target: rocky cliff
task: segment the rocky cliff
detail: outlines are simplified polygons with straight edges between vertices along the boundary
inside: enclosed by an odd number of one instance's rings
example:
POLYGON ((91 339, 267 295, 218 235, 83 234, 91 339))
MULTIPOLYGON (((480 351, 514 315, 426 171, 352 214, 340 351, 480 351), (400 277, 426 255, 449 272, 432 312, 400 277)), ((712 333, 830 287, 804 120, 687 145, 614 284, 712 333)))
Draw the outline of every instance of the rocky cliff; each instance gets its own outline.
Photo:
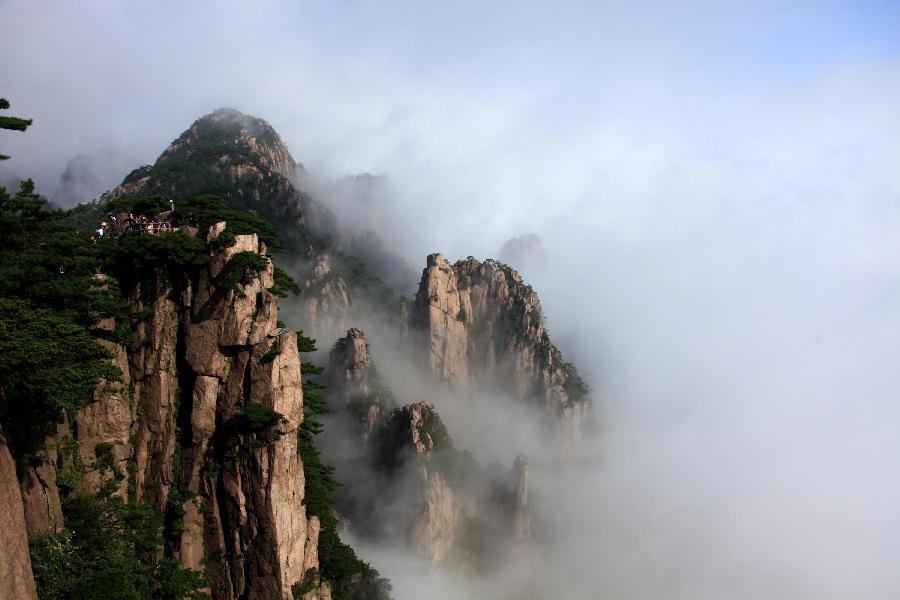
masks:
POLYGON ((479 570, 497 561, 511 548, 532 543, 531 511, 528 502, 527 459, 519 455, 510 474, 490 473, 478 464, 472 455, 455 448, 448 431, 433 405, 423 400, 400 407, 376 368, 363 332, 352 328, 335 345, 330 354, 328 383, 338 419, 343 419, 343 441, 338 469, 354 473, 347 481, 339 506, 349 518, 351 529, 381 535, 386 531, 399 529, 407 547, 433 567, 479 570), (390 513, 373 506, 372 498, 399 508, 390 513))
POLYGON ((351 328, 336 342, 329 355, 328 382, 331 397, 336 411, 345 412, 355 434, 359 436, 362 451, 372 452, 374 439, 384 425, 385 420, 395 406, 395 400, 391 391, 380 376, 369 351, 369 346, 363 332, 357 328, 351 328))
POLYGON ((310 334, 317 339, 331 340, 336 339, 351 326, 352 320, 351 295, 347 285, 343 279, 332 271, 330 258, 326 255, 321 255, 313 260, 302 283, 303 291, 299 303, 301 307, 302 321, 310 334))
POLYGON ((280 227, 282 243, 297 256, 311 255, 330 242, 336 231, 334 214, 299 189, 304 167, 296 163, 278 134, 267 122, 232 109, 219 109, 197 120, 165 149, 153 165, 143 166, 131 172, 122 183, 105 197, 106 201, 125 196, 164 195, 178 202, 198 195, 213 194, 226 199, 233 207, 254 212, 280 227))
POLYGON ((569 439, 577 439, 584 427, 589 408, 588 390, 572 365, 563 361, 561 353, 550 340, 537 294, 514 269, 493 260, 479 261, 471 257, 451 265, 440 253, 428 257, 416 297, 413 324, 420 333, 425 365, 437 378, 461 389, 472 388, 510 394, 523 401, 539 405, 555 418, 569 439))
POLYGON ((461 540, 465 522, 478 516, 474 499, 460 493, 450 481, 465 477, 462 456, 458 455, 450 443, 446 429, 432 406, 422 401, 394 410, 384 435, 384 441, 392 455, 405 454, 403 467, 407 470, 408 500, 408 545, 413 551, 427 560, 434 567, 452 559, 462 563, 468 558, 462 555, 461 540))
MULTIPOLYGON (((147 265, 133 273, 132 299, 137 315, 128 344, 118 345, 107 342, 124 377, 119 382, 100 382, 93 399, 47 442, 43 461, 27 470, 22 484, 30 533, 33 537, 62 526, 57 475, 79 476, 75 487, 95 495, 104 481, 112 481, 114 493, 148 506, 165 518, 171 553, 183 567, 210 574, 212 598, 292 598, 291 588, 301 584, 306 573, 317 569, 318 519, 307 515, 304 506, 304 470, 298 453, 297 431, 303 420, 303 396, 296 334, 278 329, 273 266, 256 234, 234 235, 231 245, 217 243, 227 224, 211 226, 204 240, 208 257, 203 267, 188 269, 165 262, 147 265)), ((306 598, 330 598, 327 582, 308 593, 306 598)))
POLYGON ((16 474, 16 467, 1 431, 0 433, 0 597, 12 599, 30 600, 36 598, 36 593, 28 547, 28 540, 22 500, 16 474))
MULTIPOLYGON (((574 444, 582 433, 590 402, 587 387, 549 338, 538 297, 513 269, 497 261, 468 259, 451 264, 439 254, 429 255, 414 302, 399 298, 373 272, 373 265, 403 271, 365 227, 343 244, 332 213, 299 189, 305 172, 266 122, 224 108, 198 120, 163 152, 154 165, 135 170, 94 209, 99 218, 150 193, 167 197, 137 200, 150 205, 175 199, 175 211, 166 213, 182 230, 162 237, 123 235, 114 273, 133 311, 126 321, 104 323, 100 341, 123 376, 101 381, 83 408, 66 412, 35 452, 19 463, 22 522, 9 523, 33 537, 67 531, 65 498, 81 493, 123 500, 149 510, 160 521, 164 545, 157 553, 187 569, 208 574, 208 593, 214 598, 386 598, 389 586, 338 539, 337 525, 349 523, 350 532, 383 544, 398 540, 433 568, 488 572, 519 550, 534 548, 539 521, 529 489, 527 458, 519 455, 512 466, 485 465, 455 446, 433 403, 445 409, 468 393, 474 398, 505 396, 536 407, 574 444), (277 237, 285 248, 285 267, 299 280, 300 298, 287 300, 284 318, 329 345, 336 338, 325 372, 300 363, 299 352, 312 352, 312 340, 284 330, 276 296, 284 293, 268 254, 277 237), (397 385, 404 395, 395 397, 377 368, 362 329, 370 324, 414 364, 410 379, 445 383, 439 386, 397 385), (326 445, 321 456, 312 441, 323 427, 316 418, 324 420, 326 445), (334 462, 342 487, 333 479, 328 462, 334 462), (256 214, 274 223, 258 229, 256 214), (327 399, 314 392, 327 383, 327 399)), ((0 594, 27 568, 16 545, 10 545, 10 565, 0 582, 0 594)))

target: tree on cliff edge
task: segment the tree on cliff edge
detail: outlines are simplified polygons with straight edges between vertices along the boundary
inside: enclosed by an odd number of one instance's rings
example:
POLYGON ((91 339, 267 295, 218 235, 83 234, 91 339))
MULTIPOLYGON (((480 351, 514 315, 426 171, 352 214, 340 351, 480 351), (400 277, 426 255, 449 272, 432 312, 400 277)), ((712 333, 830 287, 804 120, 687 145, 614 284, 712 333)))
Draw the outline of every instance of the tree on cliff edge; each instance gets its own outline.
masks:
MULTIPOLYGON (((0 116, 0 129, 5 129, 23 132, 32 124, 32 119, 26 119, 10 116, 0 116)), ((0 98, 0 110, 9 109, 10 105, 9 101, 4 98, 0 98)), ((0 160, 6 160, 11 158, 7 155, 0 154, 0 160)))

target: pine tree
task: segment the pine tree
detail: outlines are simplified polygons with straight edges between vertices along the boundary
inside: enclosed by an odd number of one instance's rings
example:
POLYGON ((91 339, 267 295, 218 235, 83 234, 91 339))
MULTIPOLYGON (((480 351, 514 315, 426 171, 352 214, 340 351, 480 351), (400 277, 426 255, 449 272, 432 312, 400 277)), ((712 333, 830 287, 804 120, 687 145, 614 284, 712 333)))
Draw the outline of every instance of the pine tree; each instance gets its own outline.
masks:
MULTIPOLYGON (((5 129, 23 132, 32 124, 32 119, 25 119, 17 117, 7 116, 0 116, 0 129, 5 129)), ((4 98, 0 98, 0 110, 9 109, 10 103, 4 98)), ((6 160, 11 158, 7 155, 0 154, 0 160, 6 160)))

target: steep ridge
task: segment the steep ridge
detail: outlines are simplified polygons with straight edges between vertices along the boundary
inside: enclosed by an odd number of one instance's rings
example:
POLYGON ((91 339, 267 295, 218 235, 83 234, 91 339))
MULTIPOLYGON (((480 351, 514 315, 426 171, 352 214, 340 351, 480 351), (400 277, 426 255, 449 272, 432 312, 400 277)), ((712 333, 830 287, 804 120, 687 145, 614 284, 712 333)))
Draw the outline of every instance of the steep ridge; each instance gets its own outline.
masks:
POLYGON ((560 351, 550 340, 537 294, 513 268, 493 260, 479 261, 471 257, 451 265, 441 254, 432 254, 428 258, 416 297, 413 324, 420 331, 425 367, 439 379, 453 386, 511 394, 519 400, 539 406, 552 415, 568 440, 576 441, 584 430, 590 403, 587 387, 571 363, 564 362, 560 351))
POLYGON ((330 212, 301 191, 291 182, 302 178, 303 168, 293 158, 278 134, 267 122, 232 109, 220 109, 197 120, 165 149, 154 164, 135 169, 105 199, 113 199, 124 196, 161 195, 178 201, 205 194, 217 195, 228 201, 233 207, 253 211, 281 228, 282 244, 299 254, 327 243, 335 231, 334 218, 330 212))
MULTIPOLYGON (((514 270, 498 261, 469 258, 451 265, 440 254, 429 255, 414 302, 399 299, 365 266, 365 261, 344 252, 335 237, 340 228, 329 211, 299 189, 304 173, 267 122, 230 110, 219 110, 198 120, 163 152, 154 165, 137 169, 101 202, 102 211, 139 202, 176 206, 171 216, 194 243, 154 249, 147 257, 127 250, 115 274, 134 309, 127 342, 101 341, 124 376, 98 385, 90 402, 49 432, 42 451, 21 470, 23 512, 30 537, 60 531, 65 525, 59 492, 105 493, 150 507, 164 523, 165 553, 184 568, 208 574, 212 598, 349 598, 348 590, 386 599, 384 580, 349 551, 335 558, 336 522, 348 523, 351 533, 379 543, 397 540, 434 569, 490 572, 521 552, 541 552, 540 521, 529 491, 528 459, 518 455, 511 468, 480 464, 473 455, 456 448, 434 405, 465 394, 509 396, 548 416, 567 445, 577 446, 591 407, 587 386, 550 340, 537 295, 514 270), (346 485, 332 491, 335 508, 311 513, 322 493, 329 467, 298 452, 298 430, 305 426, 302 373, 317 372, 301 365, 298 352, 309 344, 278 320, 278 273, 268 258, 274 234, 242 230, 240 223, 254 213, 273 220, 302 294, 286 300, 291 322, 328 343, 341 335, 330 352, 324 377, 306 384, 327 383, 331 415, 326 423, 333 444, 324 453, 346 485), (433 397, 396 397, 377 369, 361 326, 378 325, 380 338, 403 347, 423 378, 441 381, 433 397), (188 216, 217 201, 206 194, 221 196, 235 215, 225 223, 188 216)), ((309 387, 308 405, 318 402, 309 387)), ((124 324, 109 322, 110 332, 124 324)))
MULTIPOLYGON (((120 381, 100 381, 91 402, 60 425, 28 467, 23 482, 24 513, 31 538, 59 530, 63 525, 60 496, 68 488, 94 496, 110 494, 149 508, 164 521, 165 551, 185 569, 208 575, 209 592, 214 599, 249 598, 296 598, 295 591, 307 600, 332 598, 331 582, 319 563, 319 518, 306 512, 304 467, 298 451, 298 431, 305 418, 297 333, 282 330, 277 323, 277 273, 257 233, 235 234, 224 221, 205 229, 186 225, 168 237, 128 235, 116 242, 115 271, 135 310, 127 343, 104 342, 124 375, 120 381), (166 252, 150 260, 143 254, 166 243, 166 252)), ((361 562, 361 576, 375 573, 361 562)))
POLYGON ((316 338, 333 339, 341 332, 346 331, 351 325, 353 314, 351 303, 351 293, 343 278, 332 271, 330 258, 325 254, 311 261, 311 267, 306 272, 306 278, 302 281, 303 292, 300 300, 302 319, 307 331, 316 338))
POLYGON ((520 454, 510 474, 499 474, 482 468, 471 454, 457 450, 434 406, 424 400, 398 407, 394 395, 378 373, 363 332, 354 328, 336 343, 330 355, 328 382, 337 418, 342 420, 344 446, 339 454, 344 460, 336 464, 339 472, 353 473, 339 498, 338 506, 349 519, 351 531, 378 536, 398 534, 408 548, 434 568, 462 569, 468 571, 489 570, 516 548, 533 545, 531 515, 527 492, 527 459, 520 454))
POLYGON ((161 195, 179 202, 200 195, 211 194, 223 198, 234 208, 252 212, 274 224, 290 261, 283 266, 310 288, 299 304, 302 327, 315 335, 335 339, 352 323, 353 303, 363 302, 366 310, 373 310, 396 318, 400 306, 392 290, 370 272, 363 261, 345 251, 341 239, 337 221, 332 211, 300 188, 306 170, 293 158, 278 134, 266 121, 229 109, 220 109, 197 120, 164 151, 154 164, 135 169, 121 184, 102 199, 104 203, 125 196, 161 195))
POLYGON ((30 600, 37 598, 28 548, 28 540, 23 506, 16 474, 16 467, 4 437, 0 431, 0 597, 13 599, 30 600))

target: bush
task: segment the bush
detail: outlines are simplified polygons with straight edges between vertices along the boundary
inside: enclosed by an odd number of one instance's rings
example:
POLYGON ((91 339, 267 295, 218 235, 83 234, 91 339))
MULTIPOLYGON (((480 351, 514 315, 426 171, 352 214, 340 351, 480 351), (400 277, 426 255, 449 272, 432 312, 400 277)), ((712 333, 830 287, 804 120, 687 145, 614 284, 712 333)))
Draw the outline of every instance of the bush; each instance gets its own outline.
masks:
POLYGON ((137 216, 140 215, 155 216, 163 212, 169 211, 171 207, 171 203, 169 199, 159 195, 138 197, 130 196, 123 196, 110 201, 105 205, 106 213, 130 212, 137 216))
POLYGON ((206 265, 210 259, 204 241, 179 231, 153 235, 134 233, 127 233, 117 238, 103 238, 96 243, 103 253, 106 264, 116 275, 123 277, 152 265, 164 265, 183 270, 189 270, 206 265))
POLYGON ((258 238, 267 244, 269 250, 274 252, 280 249, 277 230, 271 223, 245 210, 241 210, 230 207, 222 198, 209 194, 204 194, 180 201, 176 205, 175 219, 185 222, 193 222, 202 230, 222 221, 226 221, 226 229, 219 237, 220 244, 227 240, 233 241, 233 235, 257 234, 258 238))
POLYGON ((236 423, 241 431, 248 433, 258 433, 263 431, 268 428, 281 422, 287 422, 282 414, 269 408, 257 403, 247 403, 242 406, 236 419, 236 423))
POLYGON ((288 292, 298 295, 301 289, 297 282, 280 267, 274 266, 274 284, 268 291, 279 297, 284 298, 288 298, 288 292))
POLYGON ((160 521, 147 506, 130 504, 117 497, 92 498, 82 493, 63 499, 63 510, 67 530, 38 537, 30 543, 32 566, 40 600, 103 600, 108 599, 201 600, 209 596, 198 591, 209 584, 208 578, 199 572, 183 569, 172 559, 160 558, 160 521))
MULTIPOLYGON (((304 466, 305 484, 304 504, 308 515, 318 516, 321 524, 318 549, 321 579, 331 583, 333 600, 389 600, 391 587, 387 579, 380 577, 378 571, 359 559, 352 548, 341 541, 337 531, 337 521, 333 507, 333 492, 341 485, 334 476, 334 468, 323 461, 314 439, 323 431, 323 425, 315 418, 328 412, 327 403, 322 395, 307 390, 322 390, 325 386, 308 380, 304 385, 304 420, 298 429, 298 451, 304 466)), ((300 353, 316 351, 315 341, 298 332, 298 346, 300 353)), ((306 576, 302 585, 291 588, 298 593, 307 587, 306 576)), ((309 365, 311 372, 321 372, 320 368, 309 365)), ((304 368, 309 363, 302 362, 304 368)))
POLYGON ((266 269, 269 263, 267 258, 253 251, 244 251, 233 255, 226 264, 219 278, 219 285, 226 289, 235 290, 241 285, 248 284, 254 275, 266 269))
POLYGON ((277 338, 272 344, 271 348, 260 358, 260 363, 265 363, 272 362, 280 354, 281 350, 280 345, 277 338))
MULTIPOLYGON (((20 428, 40 423, 52 423, 58 420, 63 410, 76 411, 88 401, 100 379, 116 380, 121 377, 120 371, 110 363, 111 353, 96 342, 85 327, 75 322, 68 312, 31 308, 25 301, 0 298, 0 378, 8 406, 8 418, 13 419, 20 428)), ((15 427, 6 428, 14 439, 23 432, 15 427)))

